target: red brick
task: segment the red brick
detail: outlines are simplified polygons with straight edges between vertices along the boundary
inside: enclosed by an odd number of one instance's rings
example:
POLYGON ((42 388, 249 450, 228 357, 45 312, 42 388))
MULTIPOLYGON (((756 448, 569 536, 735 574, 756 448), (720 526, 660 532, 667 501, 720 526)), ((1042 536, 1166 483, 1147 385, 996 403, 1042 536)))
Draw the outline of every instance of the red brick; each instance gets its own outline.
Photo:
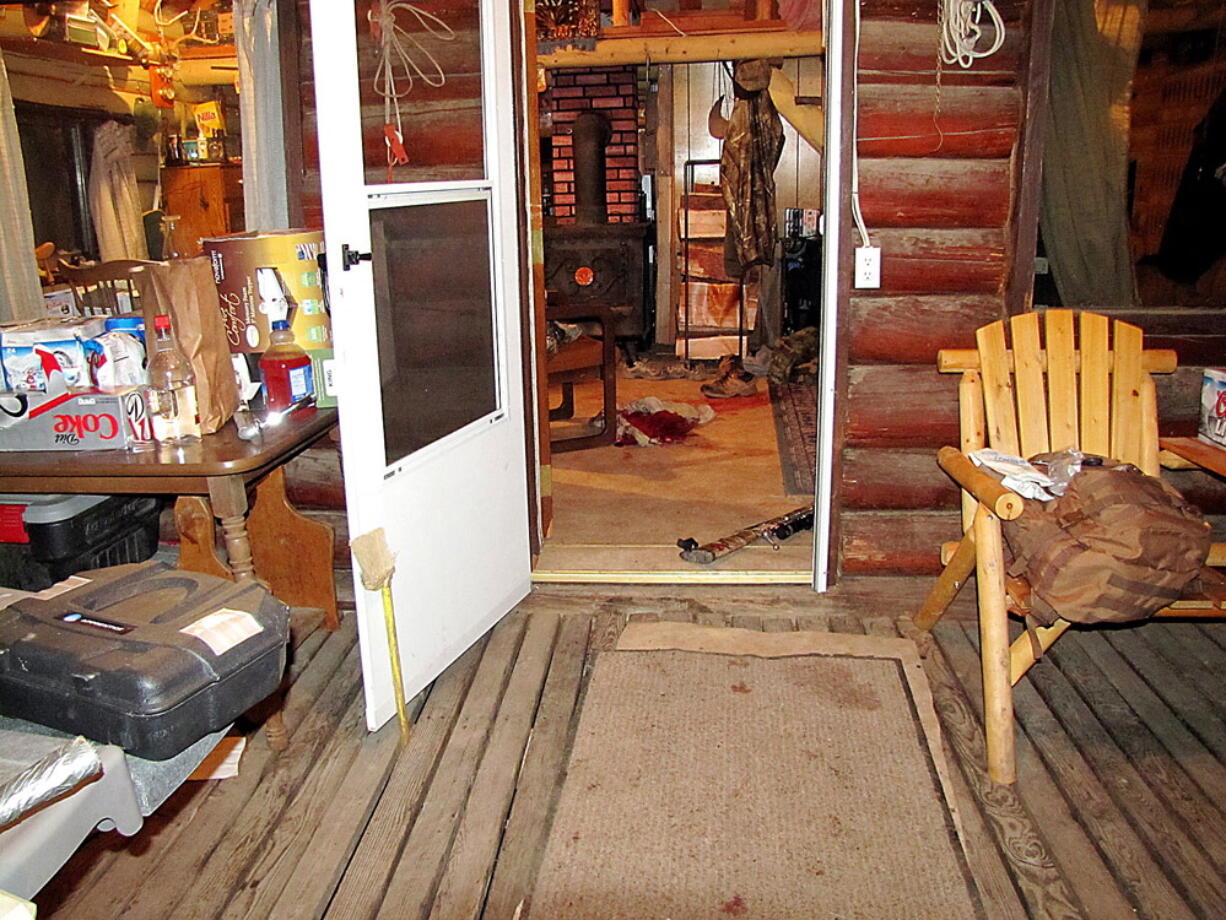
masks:
POLYGON ((555 181, 560 182, 574 182, 574 173, 569 171, 565 171, 563 172, 555 172, 554 175, 555 181))
POLYGON ((553 170, 568 170, 572 168, 573 162, 569 156, 555 156, 552 161, 553 170))
POLYGON ((563 193, 561 194, 554 194, 554 201, 556 205, 570 205, 575 203, 575 196, 570 193, 563 193))
POLYGON ((556 87, 573 86, 575 83, 575 77, 573 74, 561 73, 555 73, 550 76, 550 89, 556 87))
POLYGON ((613 204, 608 206, 608 209, 611 214, 617 214, 632 215, 637 213, 637 207, 632 204, 613 204))
POLYGON ((557 111, 570 111, 585 110, 591 107, 588 100, 584 98, 568 98, 559 100, 555 103, 557 111))
POLYGON ((547 99, 562 98, 580 97, 584 95, 584 88, 577 86, 558 86, 550 89, 543 98, 547 99))
POLYGON ((576 119, 579 113, 576 111, 558 111, 553 114, 553 120, 555 124, 560 124, 572 122, 576 119))
POLYGON ((637 160, 632 157, 621 156, 617 157, 606 157, 606 166, 618 168, 626 168, 637 167, 637 160))
POLYGON ((572 135, 567 134, 556 134, 551 137, 552 144, 555 148, 566 147, 570 147, 573 143, 572 135))
POLYGON ((576 85, 591 85, 606 84, 608 81, 607 75, 603 73, 585 73, 576 75, 575 80, 576 85))
MULTIPOLYGON (((637 124, 631 120, 615 120, 611 126, 614 131, 637 132, 637 124)), ((555 114, 555 122, 559 116, 555 114)))
POLYGON ((633 181, 625 180, 608 181, 606 187, 608 191, 617 192, 633 191, 637 185, 633 181))
POLYGON ((614 87, 606 85, 590 85, 581 88, 576 86, 576 89, 581 89, 584 96, 591 98, 603 97, 610 96, 608 97, 618 96, 617 89, 614 87))

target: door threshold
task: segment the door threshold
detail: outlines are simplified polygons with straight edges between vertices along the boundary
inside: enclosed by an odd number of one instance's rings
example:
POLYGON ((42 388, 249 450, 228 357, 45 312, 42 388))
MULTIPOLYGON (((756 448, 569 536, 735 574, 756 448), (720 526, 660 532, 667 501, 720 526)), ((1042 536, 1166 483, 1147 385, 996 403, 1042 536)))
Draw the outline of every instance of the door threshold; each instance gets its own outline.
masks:
POLYGON ((533 583, 581 583, 666 584, 689 583, 714 584, 812 584, 812 543, 807 540, 775 548, 760 544, 748 546, 708 566, 688 564, 679 560, 679 549, 674 545, 559 544, 547 542, 532 573, 533 583))
POLYGON ((534 571, 532 577, 533 584, 776 584, 811 585, 813 576, 812 571, 703 571, 677 570, 673 571, 572 571, 556 572, 534 571))

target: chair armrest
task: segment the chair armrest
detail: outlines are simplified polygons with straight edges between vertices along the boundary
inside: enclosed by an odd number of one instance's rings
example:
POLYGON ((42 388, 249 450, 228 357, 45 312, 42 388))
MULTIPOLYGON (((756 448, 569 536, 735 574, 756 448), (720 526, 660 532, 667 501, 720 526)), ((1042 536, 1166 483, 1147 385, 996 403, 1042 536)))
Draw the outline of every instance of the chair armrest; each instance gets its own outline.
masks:
POLYGON ((1014 520, 1021 514, 1024 506, 1022 497, 979 469, 965 454, 953 447, 947 445, 938 451, 938 465, 964 489, 1003 520, 1014 520))

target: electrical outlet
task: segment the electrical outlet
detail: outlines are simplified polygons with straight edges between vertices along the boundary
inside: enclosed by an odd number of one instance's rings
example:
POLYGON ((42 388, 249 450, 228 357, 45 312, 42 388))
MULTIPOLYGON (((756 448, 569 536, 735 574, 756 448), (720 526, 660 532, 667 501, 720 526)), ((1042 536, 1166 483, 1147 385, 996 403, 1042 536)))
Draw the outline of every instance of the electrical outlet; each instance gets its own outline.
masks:
POLYGON ((857 247, 855 251, 854 274, 854 287, 859 289, 880 288, 881 264, 881 251, 879 247, 857 247))

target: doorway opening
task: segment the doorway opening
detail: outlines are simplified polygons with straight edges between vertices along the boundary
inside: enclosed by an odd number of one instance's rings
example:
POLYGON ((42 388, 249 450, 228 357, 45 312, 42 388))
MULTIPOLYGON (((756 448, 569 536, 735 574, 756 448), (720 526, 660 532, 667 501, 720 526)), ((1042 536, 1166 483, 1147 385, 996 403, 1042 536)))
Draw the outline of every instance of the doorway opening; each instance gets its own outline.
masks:
POLYGON ((775 546, 760 540, 707 566, 681 560, 677 540, 691 537, 701 545, 813 503, 817 447, 817 380, 821 310, 821 245, 818 228, 823 186, 821 116, 823 59, 817 55, 741 65, 720 61, 550 69, 540 97, 539 148, 544 239, 551 457, 543 469, 543 491, 552 497, 552 520, 533 577, 539 581, 693 581, 811 583, 813 534, 803 530, 775 546), (772 155, 773 131, 779 158, 765 167, 725 151, 742 143, 772 155), (745 190, 752 184, 763 224, 746 236, 745 190), (609 375, 615 375, 613 410, 607 410, 609 375))

